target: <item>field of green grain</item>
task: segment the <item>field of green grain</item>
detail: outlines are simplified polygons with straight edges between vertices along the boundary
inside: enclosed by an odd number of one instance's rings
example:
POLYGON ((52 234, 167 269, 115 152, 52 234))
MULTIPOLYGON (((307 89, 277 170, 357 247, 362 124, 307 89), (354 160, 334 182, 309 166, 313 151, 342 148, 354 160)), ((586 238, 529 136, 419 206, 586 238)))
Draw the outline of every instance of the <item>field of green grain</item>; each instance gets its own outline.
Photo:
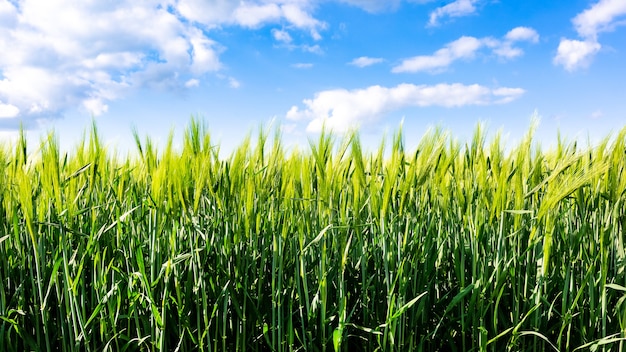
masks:
POLYGON ((39 145, 26 145, 25 138, 0 150, 0 346, 6 351, 144 351, 549 351, 624 350, 626 343, 626 129, 593 146, 581 147, 561 140, 554 149, 544 150, 532 140, 532 131, 515 147, 506 149, 498 136, 488 140, 479 126, 470 142, 460 143, 444 132, 435 130, 422 137, 416 152, 405 151, 404 140, 419 138, 398 133, 374 153, 364 153, 357 133, 340 138, 324 132, 304 150, 285 150, 279 134, 263 132, 242 142, 228 158, 219 158, 219 149, 200 120, 193 119, 185 132, 182 148, 174 148, 172 139, 158 150, 151 141, 136 133, 137 156, 121 157, 104 147, 95 128, 70 154, 61 153, 53 133, 39 145))

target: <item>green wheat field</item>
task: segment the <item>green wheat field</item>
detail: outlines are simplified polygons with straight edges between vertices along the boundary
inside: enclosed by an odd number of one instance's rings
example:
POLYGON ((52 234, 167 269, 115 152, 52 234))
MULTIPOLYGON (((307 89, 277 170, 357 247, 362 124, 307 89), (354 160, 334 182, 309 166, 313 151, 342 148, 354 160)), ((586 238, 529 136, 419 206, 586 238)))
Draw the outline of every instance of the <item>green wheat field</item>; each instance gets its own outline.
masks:
POLYGON ((202 121, 192 118, 178 149, 171 140, 161 148, 135 131, 137 152, 126 157, 105 148, 95 127, 70 153, 62 153, 53 132, 38 145, 27 145, 25 137, 0 149, 0 348, 9 351, 542 351, 626 350, 626 128, 596 144, 583 147, 560 140, 548 151, 533 140, 533 127, 517 145, 506 149, 499 135, 489 138, 479 125, 471 141, 461 143, 437 128, 422 137, 415 152, 407 152, 401 129, 373 152, 365 153, 356 132, 340 138, 324 132, 302 150, 284 148, 279 133, 261 128, 224 159, 202 121))

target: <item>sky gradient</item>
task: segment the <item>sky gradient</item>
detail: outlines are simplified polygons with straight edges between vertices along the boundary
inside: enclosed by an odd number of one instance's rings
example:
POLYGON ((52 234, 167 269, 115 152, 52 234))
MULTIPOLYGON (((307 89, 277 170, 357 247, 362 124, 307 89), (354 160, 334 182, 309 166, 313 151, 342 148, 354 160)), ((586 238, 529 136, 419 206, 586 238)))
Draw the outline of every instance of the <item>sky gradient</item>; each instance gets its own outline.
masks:
POLYGON ((460 140, 470 137, 477 122, 484 122, 491 133, 500 129, 512 144, 526 132, 533 115, 541 118, 536 137, 546 147, 554 141, 559 130, 567 139, 597 140, 626 126, 626 0, 577 1, 405 0, 208 0, 74 1, 66 0, 0 0, 0 139, 13 141, 21 124, 27 128, 29 139, 35 142, 54 128, 64 149, 72 149, 94 117, 105 141, 123 151, 133 149, 132 128, 162 145, 173 128, 179 137, 192 115, 202 118, 227 155, 247 134, 262 125, 280 126, 287 146, 304 145, 325 125, 338 133, 359 127, 363 141, 376 148, 382 137, 402 125, 408 147, 415 145, 428 128, 438 126, 449 130, 460 140))

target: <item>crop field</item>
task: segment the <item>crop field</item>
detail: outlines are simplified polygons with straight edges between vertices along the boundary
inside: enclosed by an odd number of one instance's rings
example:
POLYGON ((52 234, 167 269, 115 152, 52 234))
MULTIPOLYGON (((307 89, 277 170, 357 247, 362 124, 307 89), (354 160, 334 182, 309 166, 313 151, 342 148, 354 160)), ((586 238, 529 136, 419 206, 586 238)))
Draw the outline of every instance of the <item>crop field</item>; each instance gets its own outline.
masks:
POLYGON ((533 141, 532 128, 517 145, 507 149, 497 135, 489 140, 478 125, 472 140, 462 144, 443 131, 433 130, 421 138, 416 151, 406 151, 401 130, 372 153, 365 153, 356 132, 340 138, 324 132, 301 151, 283 147, 279 133, 263 131, 241 142, 228 158, 219 158, 219 149, 200 120, 192 119, 178 149, 172 139, 161 148, 135 132, 137 153, 123 158, 104 147, 95 128, 70 153, 61 153, 54 133, 34 147, 23 138, 0 149, 0 347, 9 351, 256 351, 571 351, 626 350, 626 129, 592 146, 581 147, 561 140, 548 151, 533 141))

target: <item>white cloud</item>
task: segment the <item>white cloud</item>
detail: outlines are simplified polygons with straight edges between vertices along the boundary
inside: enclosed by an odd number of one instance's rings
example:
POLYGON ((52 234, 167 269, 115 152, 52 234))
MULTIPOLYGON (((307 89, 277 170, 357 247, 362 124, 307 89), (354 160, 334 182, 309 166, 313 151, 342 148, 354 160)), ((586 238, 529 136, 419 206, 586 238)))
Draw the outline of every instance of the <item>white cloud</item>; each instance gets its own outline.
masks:
POLYGON ((224 74, 219 73, 215 76, 220 79, 227 81, 229 87, 235 89, 236 89, 242 86, 241 85, 240 81, 235 78, 231 76, 224 75, 224 74))
POLYGON ((9 104, 4 104, 0 102, 0 118, 12 118, 18 115, 20 111, 21 110, 17 107, 13 105, 9 104))
POLYGON ((539 40, 539 34, 534 29, 527 27, 516 27, 508 32, 504 37, 504 40, 500 41, 489 38, 485 40, 486 45, 490 47, 496 55, 503 58, 510 59, 523 55, 523 50, 514 46, 515 42, 526 41, 536 44, 539 40))
POLYGON ((324 51, 320 45, 316 44, 314 45, 304 44, 282 43, 283 44, 278 44, 278 47, 283 47, 288 49, 289 50, 299 50, 306 53, 310 53, 318 55, 320 55, 324 54, 324 51))
POLYGON ((626 15, 626 1, 622 0, 601 0, 590 8, 577 15, 572 21, 579 35, 584 38, 596 40, 598 32, 599 33, 613 30, 618 24, 624 24, 624 22, 616 22, 615 19, 620 17, 626 15))
POLYGON ((10 2, 6 0, 0 0, 0 27, 4 26, 9 27, 13 26, 17 20, 17 10, 14 5, 10 2))
POLYGON ((254 4, 242 3, 234 12, 234 18, 235 22, 243 26, 252 27, 257 27, 263 23, 276 21, 280 19, 281 15, 281 9, 277 4, 273 3, 258 5, 254 4))
POLYGON ((132 67, 140 64, 142 59, 144 58, 144 54, 136 52, 112 52, 110 53, 103 53, 97 54, 95 58, 91 57, 84 60, 81 65, 88 69, 120 69, 132 67))
MULTIPOLYGON (((175 90, 197 87, 207 73, 219 71, 222 67, 220 55, 224 48, 210 37, 211 29, 232 25, 253 28, 278 22, 288 30, 272 31, 276 40, 303 51, 321 54, 321 46, 304 44, 294 45, 288 31, 299 30, 308 32, 314 40, 322 39, 320 33, 327 25, 313 16, 316 4, 313 0, 251 0, 247 1, 217 0, 147 0, 136 2, 113 0, 103 3, 95 1, 79 2, 71 0, 0 0, 0 96, 1 104, 17 107, 18 113, 13 120, 33 121, 61 116, 67 108, 81 107, 96 115, 106 112, 110 102, 141 88, 175 90)), ((239 87, 239 81, 229 80, 229 86, 239 87)))
POLYGON ((373 65, 385 61, 381 58, 375 58, 363 56, 362 57, 356 58, 352 60, 349 64, 352 65, 356 66, 361 68, 373 65))
POLYGON ((503 104, 518 98, 525 92, 521 88, 500 88, 493 90, 476 84, 472 85, 454 84, 420 85, 405 84, 390 88, 377 85, 362 89, 350 90, 342 89, 328 90, 316 93, 314 99, 303 99, 304 109, 294 106, 286 113, 286 119, 298 121, 302 120, 309 121, 306 131, 315 132, 320 131, 324 125, 336 132, 343 132, 377 120, 386 113, 407 107, 441 106, 450 108, 471 105, 503 104))
POLYGON ((496 97, 500 98, 494 101, 495 104, 505 104, 513 101, 521 97, 525 92, 525 90, 520 88, 507 88, 505 87, 501 88, 493 89, 492 94, 496 97))
POLYGON ((528 27, 516 27, 508 32, 505 36, 506 40, 511 42, 520 41, 529 41, 536 44, 539 40, 539 36, 537 32, 533 29, 528 27))
MULTIPOLYGON (((311 15, 315 2, 311 0, 255 0, 249 1, 215 0, 211 1, 201 0, 178 0, 174 6, 179 13, 186 18, 201 24, 207 28, 211 28, 222 25, 237 25, 250 28, 257 28, 270 23, 286 22, 289 26, 308 31, 314 40, 321 39, 320 31, 326 28, 326 23, 318 20, 311 15)), ((162 0, 167 3, 172 1, 162 0)))
POLYGON ((602 47, 598 40, 598 34, 600 33, 614 30, 617 26, 625 24, 626 21, 619 19, 626 15, 626 1, 622 0, 600 0, 589 8, 580 13, 572 19, 575 28, 578 34, 583 40, 575 40, 564 38, 561 39, 556 55, 553 60, 553 64, 562 65, 567 71, 573 71, 580 68, 585 68, 589 66, 594 56, 602 47))
POLYGON ((429 21, 427 26, 438 26, 440 18, 445 17, 460 17, 469 15, 475 12, 477 8, 473 5, 478 1, 476 0, 456 0, 446 5, 441 7, 440 7, 430 13, 429 21))
POLYGON ((314 18, 308 13, 298 6, 291 4, 286 4, 281 7, 285 19, 297 27, 310 30, 311 36, 316 40, 320 40, 321 36, 317 30, 326 28, 326 24, 314 18))
POLYGON ((510 43, 507 42, 500 44, 492 50, 498 56, 504 58, 511 59, 522 55, 523 51, 521 49, 513 47, 510 43))
POLYGON ((204 73, 220 70, 221 66, 219 59, 221 47, 197 27, 176 17, 157 1, 141 2, 109 1, 105 6, 97 2, 76 2, 68 0, 23 0, 19 2, 19 14, 11 2, 0 0, 0 17, 4 20, 12 16, 16 17, 16 21, 0 23, 0 52, 12 55, 0 55, 0 100, 19 109, 19 117, 26 121, 60 116, 66 108, 81 107, 97 115, 107 111, 107 103, 124 95, 130 90, 145 87, 157 87, 169 89, 182 89, 191 79, 199 80, 204 73))
POLYGON ((443 48, 438 50, 432 55, 418 56, 403 60, 401 64, 393 68, 392 72, 396 73, 405 72, 410 72, 431 71, 448 67, 453 61, 464 58, 469 58, 473 57, 476 51, 483 45, 479 39, 467 36, 464 36, 448 44, 443 48))
POLYGON ((589 66, 594 55, 601 49, 601 45, 597 42, 593 41, 581 41, 577 40, 561 39, 560 43, 557 50, 557 54, 553 60, 553 64, 562 65, 567 71, 573 71, 580 68, 585 68, 589 66))
POLYGON ((89 111, 96 116, 98 116, 108 111, 108 105, 105 104, 102 99, 98 98, 88 98, 83 101, 83 106, 89 111))
POLYGON ((292 38, 288 32, 284 30, 272 29, 272 34, 275 40, 280 41, 278 42, 290 43, 292 42, 292 38))
POLYGON ((194 87, 198 87, 200 83, 201 82, 197 79, 193 79, 193 78, 185 82, 185 87, 190 88, 194 87))
POLYGON ((505 59, 510 59, 522 55, 523 51, 519 48, 512 46, 519 41, 528 41, 536 43, 540 37, 534 29, 526 27, 516 27, 510 31, 504 36, 504 40, 498 40, 490 37, 482 38, 477 38, 469 36, 464 36, 448 44, 431 55, 421 55, 405 59, 398 65, 392 68, 392 72, 396 73, 407 72, 417 72, 428 71, 436 73, 444 70, 455 61, 462 59, 470 59, 474 58, 477 52, 484 47, 490 48, 494 54, 505 59))
POLYGON ((211 27, 228 22, 233 20, 233 14, 239 5, 239 2, 230 0, 214 0, 210 1, 202 0, 178 0, 176 3, 176 9, 182 16, 192 21, 204 24, 211 27))
MULTIPOLYGON (((191 72, 196 75, 201 75, 210 71, 215 71, 222 67, 218 57, 218 53, 215 49, 216 45, 214 41, 208 38, 197 28, 192 28, 187 35, 188 35, 191 46, 191 72)), ((179 44, 183 47, 182 40, 179 44)))

